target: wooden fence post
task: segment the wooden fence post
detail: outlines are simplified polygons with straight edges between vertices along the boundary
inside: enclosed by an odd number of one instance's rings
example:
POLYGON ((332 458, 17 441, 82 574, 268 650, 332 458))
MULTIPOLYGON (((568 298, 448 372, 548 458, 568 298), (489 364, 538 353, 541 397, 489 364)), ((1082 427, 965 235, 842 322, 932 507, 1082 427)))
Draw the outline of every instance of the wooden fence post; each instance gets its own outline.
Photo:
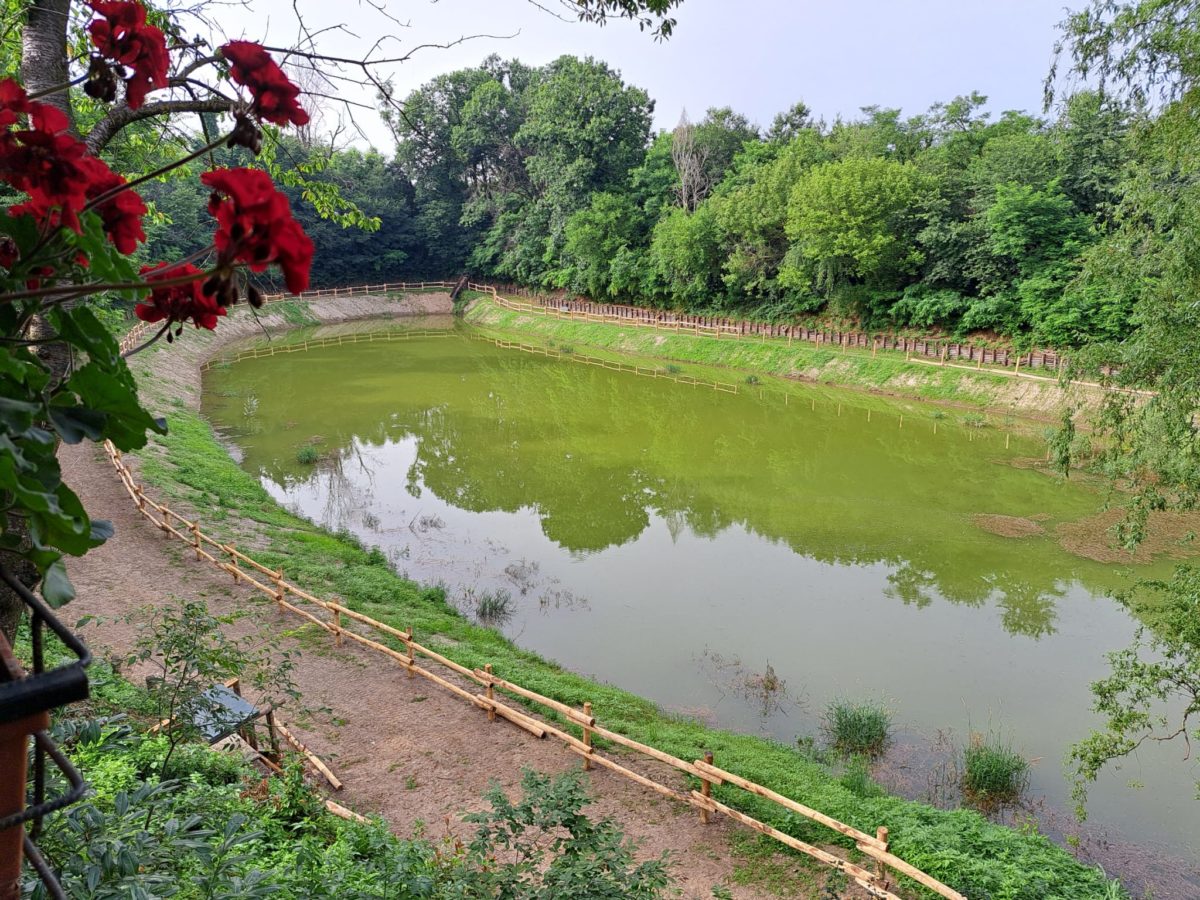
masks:
MULTIPOLYGON (((489 701, 494 701, 494 687, 491 680, 492 670, 492 663, 485 664, 484 669, 489 678, 486 688, 486 696, 489 701)), ((494 722, 496 718, 495 708, 494 705, 489 705, 487 712, 489 722, 494 722)))
MULTIPOLYGON (((711 797, 711 782, 706 779, 701 779, 701 794, 706 799, 711 797)), ((700 819, 703 824, 708 824, 710 821, 710 814, 708 809, 702 807, 700 810, 700 819)), ((711 766, 714 762, 714 754, 710 751, 706 751, 704 755, 704 761, 711 766)))
POLYGON ((235 584, 240 584, 240 576, 237 565, 237 561, 235 553, 235 548, 233 544, 224 546, 230 557, 230 574, 232 575, 235 584))
MULTIPOLYGON (((593 738, 591 729, 586 725, 582 726, 583 743, 589 748, 589 753, 593 745, 593 738)), ((583 703, 583 711, 586 718, 592 719, 592 704, 589 700, 583 703)), ((583 767, 585 771, 592 769, 592 762, 589 756, 585 756, 583 767)))

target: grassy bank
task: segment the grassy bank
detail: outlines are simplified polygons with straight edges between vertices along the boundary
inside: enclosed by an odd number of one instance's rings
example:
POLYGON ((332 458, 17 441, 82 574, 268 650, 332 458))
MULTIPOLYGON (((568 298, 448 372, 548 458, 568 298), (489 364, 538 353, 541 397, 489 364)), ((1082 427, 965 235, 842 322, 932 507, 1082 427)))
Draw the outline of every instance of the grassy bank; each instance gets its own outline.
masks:
POLYGON ((486 332, 578 348, 580 352, 603 352, 703 366, 726 374, 723 380, 742 380, 746 374, 775 376, 923 400, 1043 416, 1053 415, 1063 408, 1066 398, 1058 383, 1007 376, 988 371, 907 361, 903 354, 855 349, 831 349, 806 343, 731 337, 719 338, 615 324, 574 321, 509 310, 478 294, 464 313, 466 321, 486 332))
MULTIPOLYGON (((215 534, 251 547, 262 563, 284 568, 291 580, 318 593, 341 596, 349 606, 399 627, 414 627, 418 636, 471 668, 492 662, 498 674, 576 707, 587 699, 608 726, 684 758, 694 758, 711 749, 721 765, 867 831, 886 823, 896 853, 971 897, 1015 900, 1119 897, 1100 872, 1082 865, 1041 835, 1002 828, 969 810, 944 811, 894 797, 860 796, 841 784, 828 768, 794 748, 755 737, 717 730, 663 713, 653 703, 610 685, 596 683, 516 646, 496 632, 470 623, 452 608, 439 588, 423 588, 395 574, 381 552, 365 549, 350 537, 331 534, 281 509, 255 479, 232 461, 202 417, 179 404, 168 412, 171 433, 159 442, 160 452, 144 454, 143 476, 159 492, 190 504, 215 534)), ((835 836, 824 829, 722 787, 715 795, 801 838, 825 844, 835 836)))

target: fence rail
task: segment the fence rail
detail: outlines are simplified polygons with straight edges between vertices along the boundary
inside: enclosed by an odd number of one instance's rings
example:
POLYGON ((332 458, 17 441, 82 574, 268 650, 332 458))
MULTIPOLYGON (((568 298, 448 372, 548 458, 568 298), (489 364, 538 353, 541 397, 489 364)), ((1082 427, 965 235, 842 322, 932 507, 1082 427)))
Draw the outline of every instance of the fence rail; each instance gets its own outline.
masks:
POLYGON ((324 338, 316 338, 290 344, 280 344, 273 342, 265 346, 258 346, 234 353, 215 357, 204 362, 201 367, 201 371, 206 371, 214 366, 234 363, 247 359, 270 357, 275 355, 301 352, 324 347, 350 344, 401 341, 417 338, 453 336, 454 332, 447 330, 398 330, 389 332, 374 332, 337 335, 324 338))
MULTIPOLYGON (((888 828, 884 826, 869 834, 717 766, 710 754, 690 762, 602 726, 588 702, 580 710, 503 678, 489 664, 480 669, 470 669, 416 640, 412 628, 401 630, 334 601, 322 599, 285 579, 284 571, 265 566, 230 543, 223 543, 204 532, 198 519, 190 519, 148 496, 119 451, 107 440, 103 446, 123 486, 140 513, 165 534, 189 545, 197 560, 208 562, 267 597, 279 610, 299 617, 328 632, 339 647, 347 640, 388 657, 413 677, 421 677, 487 713, 490 721, 499 716, 538 738, 553 737, 582 758, 585 770, 600 765, 659 794, 697 808, 704 821, 719 813, 841 871, 875 898, 897 900, 892 877, 899 874, 949 900, 967 900, 963 895, 890 852, 888 828), (790 812, 851 839, 860 852, 875 862, 871 869, 793 837, 713 797, 711 788, 724 785, 767 800, 790 812), (679 790, 634 771, 602 753, 595 739, 606 741, 668 766, 699 782, 699 789, 679 790), (562 728, 504 701, 512 696, 560 717, 562 728), (459 676, 470 688, 449 679, 449 673, 459 676), (434 671, 428 663, 436 664, 443 672, 434 671)), ((123 350, 133 346, 139 338, 135 329, 120 342, 123 350)))

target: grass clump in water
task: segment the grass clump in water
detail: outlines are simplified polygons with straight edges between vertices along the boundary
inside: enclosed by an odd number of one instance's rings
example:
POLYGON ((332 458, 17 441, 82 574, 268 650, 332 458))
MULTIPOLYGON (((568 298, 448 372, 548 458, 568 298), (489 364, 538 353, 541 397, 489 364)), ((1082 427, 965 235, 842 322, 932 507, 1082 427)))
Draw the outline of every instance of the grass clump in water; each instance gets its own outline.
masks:
POLYGON ((490 626, 496 626, 501 625, 511 618, 514 612, 512 595, 506 590, 484 591, 479 597, 476 603, 475 612, 476 617, 480 623, 490 626))
POLYGON ((966 795, 979 800, 992 802, 1016 799, 1027 785, 1029 764, 1026 759, 995 737, 986 738, 974 733, 964 753, 963 788, 966 795))
POLYGON ((306 445, 298 450, 296 454, 296 461, 302 464, 309 465, 315 464, 319 459, 319 453, 316 448, 310 445, 306 445))
POLYGON ((853 755, 876 756, 882 753, 890 735, 891 725, 891 715, 881 704, 873 702, 855 702, 840 700, 830 703, 825 712, 824 727, 834 748, 842 753, 853 755))

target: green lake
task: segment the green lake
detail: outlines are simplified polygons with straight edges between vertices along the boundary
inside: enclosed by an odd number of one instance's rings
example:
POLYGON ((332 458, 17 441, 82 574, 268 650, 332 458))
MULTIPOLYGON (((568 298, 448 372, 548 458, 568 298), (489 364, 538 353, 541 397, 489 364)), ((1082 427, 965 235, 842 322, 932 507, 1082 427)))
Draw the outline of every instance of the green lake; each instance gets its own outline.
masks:
MULTIPOLYGON (((333 346, 212 367, 206 377, 204 410, 246 468, 283 504, 332 529, 347 529, 387 553, 397 569, 424 583, 444 582, 450 597, 469 614, 487 592, 507 591, 511 614, 497 626, 517 643, 578 670, 650 697, 669 709, 787 742, 819 732, 822 710, 834 698, 883 700, 895 714, 897 745, 918 760, 942 730, 960 744, 971 731, 998 733, 1034 763, 1029 793, 1057 811, 1070 807, 1063 762, 1068 747, 1093 725, 1088 684, 1106 671, 1103 653, 1126 646, 1137 624, 1108 595, 1136 578, 1169 572, 1171 561, 1138 567, 1083 558, 1062 546, 1060 527, 1097 515, 1106 499, 1098 489, 1045 472, 1043 441, 1010 433, 1002 421, 970 428, 964 413, 796 384, 742 385, 735 395, 498 347, 459 322, 444 335, 333 346), (1016 523, 1031 534, 1002 537, 982 525, 1016 523), (297 452, 310 443, 322 456, 315 465, 297 462, 297 452), (760 690, 769 671, 786 687, 773 693, 760 690)), ((1200 847, 1194 764, 1181 762, 1182 747, 1156 745, 1091 791, 1091 823, 1112 838, 1193 858, 1200 847)))

